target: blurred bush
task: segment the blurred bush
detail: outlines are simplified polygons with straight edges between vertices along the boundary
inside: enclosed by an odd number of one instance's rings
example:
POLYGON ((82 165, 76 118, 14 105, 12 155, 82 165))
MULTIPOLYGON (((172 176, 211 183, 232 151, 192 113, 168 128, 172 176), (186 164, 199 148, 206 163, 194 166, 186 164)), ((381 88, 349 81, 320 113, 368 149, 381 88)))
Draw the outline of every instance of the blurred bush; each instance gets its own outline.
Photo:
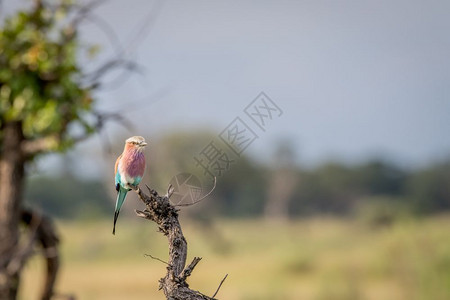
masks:
POLYGON ((41 209, 54 217, 70 219, 76 218, 83 219, 105 216, 110 216, 113 209, 113 202, 109 200, 109 197, 102 182, 94 180, 85 181, 72 176, 63 176, 59 177, 37 177, 29 179, 27 183, 28 187, 25 197, 25 203, 41 209))
POLYGON ((412 209, 404 199, 392 197, 393 196, 374 196, 361 199, 355 207, 355 211, 354 213, 355 217, 363 223, 372 227, 382 227, 389 226, 398 221, 404 220, 413 215, 412 209))
POLYGON ((450 160, 441 164, 436 165, 411 173, 405 185, 405 193, 409 198, 411 204, 418 213, 430 213, 442 211, 446 211, 450 209, 450 160))

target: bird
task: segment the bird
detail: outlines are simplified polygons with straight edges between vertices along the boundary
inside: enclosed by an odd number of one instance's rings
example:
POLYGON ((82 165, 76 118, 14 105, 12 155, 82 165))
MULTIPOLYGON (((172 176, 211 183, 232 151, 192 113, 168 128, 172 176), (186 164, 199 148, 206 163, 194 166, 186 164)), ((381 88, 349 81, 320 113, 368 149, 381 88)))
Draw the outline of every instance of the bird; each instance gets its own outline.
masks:
POLYGON ((145 147, 147 144, 142 136, 135 136, 128 138, 125 142, 125 146, 122 154, 117 159, 115 163, 115 187, 118 194, 115 207, 113 231, 112 232, 115 236, 115 228, 120 210, 125 200, 128 191, 138 186, 143 177, 145 169, 145 157, 143 152, 145 147))

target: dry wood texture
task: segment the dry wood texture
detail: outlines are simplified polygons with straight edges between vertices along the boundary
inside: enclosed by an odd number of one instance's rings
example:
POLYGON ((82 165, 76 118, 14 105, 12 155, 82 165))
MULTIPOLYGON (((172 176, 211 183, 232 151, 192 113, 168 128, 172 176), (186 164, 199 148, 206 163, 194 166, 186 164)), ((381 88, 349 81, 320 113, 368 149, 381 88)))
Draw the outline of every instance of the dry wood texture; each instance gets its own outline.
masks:
POLYGON ((153 221, 158 225, 159 229, 168 239, 169 253, 169 257, 166 276, 160 279, 160 289, 162 289, 167 299, 175 299, 179 300, 190 299, 215 299, 215 298, 207 296, 197 291, 190 289, 186 281, 201 258, 195 257, 190 264, 186 267, 187 247, 187 243, 182 231, 178 218, 178 210, 170 203, 169 199, 173 192, 172 186, 169 186, 167 194, 163 196, 158 195, 156 191, 147 187, 149 191, 149 195, 145 194, 140 188, 136 189, 137 194, 147 207, 142 211, 136 210, 136 214, 141 217, 153 221))

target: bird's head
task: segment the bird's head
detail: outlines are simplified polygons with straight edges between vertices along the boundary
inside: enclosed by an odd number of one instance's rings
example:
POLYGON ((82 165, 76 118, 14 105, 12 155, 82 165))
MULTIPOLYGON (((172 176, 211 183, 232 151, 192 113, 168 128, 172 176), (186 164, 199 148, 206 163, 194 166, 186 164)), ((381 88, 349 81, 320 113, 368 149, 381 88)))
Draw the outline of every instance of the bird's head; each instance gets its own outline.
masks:
POLYGON ((129 138, 124 142, 126 143, 126 147, 134 148, 139 150, 143 150, 147 144, 142 136, 134 136, 129 138))

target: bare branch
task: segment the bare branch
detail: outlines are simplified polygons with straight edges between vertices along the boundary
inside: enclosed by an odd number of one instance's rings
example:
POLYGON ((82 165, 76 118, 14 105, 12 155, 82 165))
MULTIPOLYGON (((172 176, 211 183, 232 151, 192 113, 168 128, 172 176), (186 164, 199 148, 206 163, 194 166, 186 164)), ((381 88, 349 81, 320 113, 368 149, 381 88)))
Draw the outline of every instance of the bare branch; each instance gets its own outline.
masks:
POLYGON ((169 183, 167 192, 165 196, 166 198, 170 198, 172 195, 174 191, 174 188, 171 183, 170 185, 169 183))
POLYGON ((98 133, 102 142, 101 143, 102 149, 103 147, 103 152, 109 154, 107 155, 112 155, 112 145, 107 132, 106 131, 102 131, 98 133))
POLYGON ((167 94, 169 94, 170 89, 169 87, 165 87, 165 88, 160 89, 155 92, 143 97, 136 100, 132 100, 124 104, 119 105, 115 107, 114 108, 115 111, 123 111, 127 113, 134 111, 141 110, 143 105, 147 105, 155 103, 160 100, 164 98, 167 94))
POLYGON ((34 252, 34 246, 36 242, 38 229, 43 219, 39 216, 35 216, 33 219, 32 217, 30 223, 29 221, 30 236, 27 243, 24 248, 23 248, 14 255, 10 261, 7 266, 7 271, 11 276, 19 273, 19 272, 23 267, 25 263, 28 259, 34 252))
MULTIPOLYGON (((22 220, 32 231, 32 240, 34 244, 39 243, 43 250, 38 252, 31 250, 34 249, 30 246, 23 253, 31 255, 34 254, 42 254, 45 258, 47 267, 45 281, 43 291, 41 297, 38 299, 45 300, 50 300, 54 295, 53 289, 59 268, 59 252, 58 250, 59 238, 51 220, 47 217, 30 210, 22 210, 22 220)), ((21 259, 27 260, 24 255, 21 259)))
POLYGON ((153 256, 149 254, 144 254, 144 256, 147 256, 153 259, 163 263, 167 265, 169 264, 163 260, 153 256))
MULTIPOLYGON (((126 43, 127 47, 125 48, 121 46, 117 36, 111 26, 98 16, 92 14, 88 16, 105 34, 116 49, 116 55, 104 64, 107 65, 115 62, 128 61, 132 61, 128 58, 138 49, 138 43, 142 42, 147 34, 151 31, 151 27, 153 26, 158 15, 165 1, 157 0, 150 9, 148 14, 144 19, 142 26, 138 29, 136 34, 126 43)), ((102 88, 111 90, 117 88, 129 79, 128 72, 137 72, 142 73, 137 63, 132 62, 132 64, 121 64, 116 67, 121 69, 121 73, 114 79, 107 83, 101 83, 102 88)), ((94 81, 94 85, 99 86, 102 75, 94 81)))
POLYGON ((146 211, 135 210, 136 215, 142 218, 151 220, 151 215, 146 211))
POLYGON ((94 1, 91 1, 88 3, 84 5, 80 6, 77 7, 75 3, 71 6, 79 8, 78 9, 71 23, 71 26, 75 28, 76 27, 77 27, 82 20, 86 18, 86 16, 90 15, 94 9, 108 0, 98 0, 94 1))
POLYGON ((228 275, 227 273, 220 283, 216 291, 213 295, 212 298, 216 298, 215 297, 219 291, 223 283, 226 279, 228 275))
POLYGON ((140 67, 137 63, 125 57, 125 49, 123 48, 119 38, 112 26, 104 19, 100 16, 94 13, 93 9, 104 2, 103 0, 93 1, 79 8, 68 28, 78 28, 81 21, 88 21, 95 25, 106 37, 112 47, 114 52, 113 56, 93 71, 83 76, 83 84, 89 89, 98 89, 101 85, 104 89, 106 84, 101 82, 102 78, 111 73, 112 70, 117 69, 123 70, 120 74, 108 84, 109 88, 115 88, 124 82, 130 76, 124 77, 128 71, 132 71, 139 72, 140 67))
POLYGON ((135 36, 127 43, 127 47, 124 50, 125 54, 130 54, 135 51, 138 47, 138 43, 143 41, 147 35, 151 32, 152 28, 153 27, 165 1, 161 0, 156 0, 150 8, 149 12, 145 18, 144 17, 143 23, 140 27, 135 36))
POLYGON ((189 264, 189 266, 184 269, 180 276, 180 277, 182 280, 186 280, 186 278, 190 276, 193 270, 200 261, 203 258, 199 257, 194 257, 193 261, 189 264))
POLYGON ((23 153, 27 156, 33 155, 42 152, 47 152, 55 149, 59 142, 59 138, 55 135, 50 135, 52 136, 48 136, 39 138, 32 140, 27 140, 23 141, 21 149, 23 153))
MULTIPOLYGON (((111 120, 117 122, 125 128, 130 131, 134 130, 133 124, 128 121, 124 116, 119 113, 111 113, 94 111, 93 114, 96 120, 93 126, 95 132, 100 133, 103 128, 107 122, 111 120)), ((83 141, 91 136, 91 132, 85 132, 87 133, 71 138, 72 142, 77 143, 83 141)), ((108 148, 106 149, 110 149, 110 144, 107 144, 108 148)), ((106 133, 104 137, 107 139, 106 133)))
POLYGON ((140 68, 138 64, 130 60, 123 59, 119 58, 115 58, 110 60, 106 62, 98 68, 90 73, 85 75, 85 80, 90 83, 88 86, 88 88, 100 87, 101 85, 100 80, 106 75, 110 72, 115 69, 123 69, 129 71, 139 71, 140 68))

